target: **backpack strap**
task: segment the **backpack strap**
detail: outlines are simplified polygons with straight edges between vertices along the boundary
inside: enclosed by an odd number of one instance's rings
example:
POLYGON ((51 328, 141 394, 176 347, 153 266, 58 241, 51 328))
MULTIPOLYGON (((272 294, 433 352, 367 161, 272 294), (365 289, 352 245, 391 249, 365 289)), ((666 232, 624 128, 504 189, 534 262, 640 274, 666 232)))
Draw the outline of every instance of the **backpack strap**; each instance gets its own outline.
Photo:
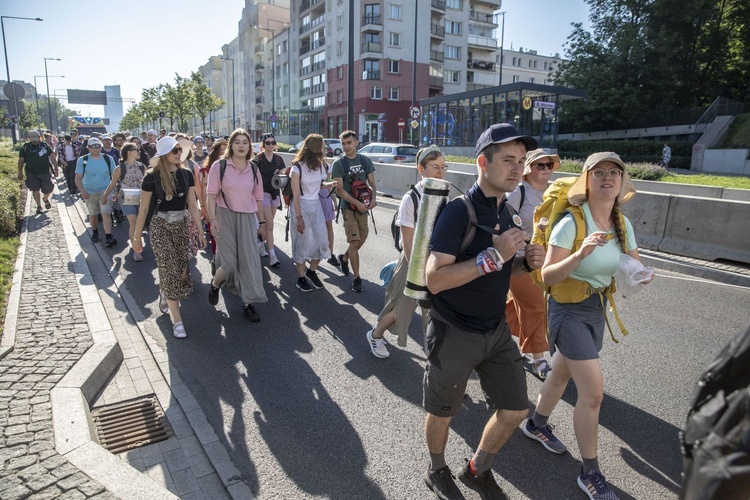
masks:
POLYGON ((418 213, 418 209, 419 203, 422 197, 414 185, 409 192, 413 204, 414 212, 414 219, 416 223, 418 213))
POLYGON ((226 159, 222 159, 219 161, 220 167, 219 171, 220 175, 220 192, 223 199, 227 207, 231 210, 230 206, 227 200, 223 191, 223 178, 224 178, 227 166, 227 162, 226 159))
POLYGON ((466 207, 469 221, 460 246, 457 257, 466 250, 471 242, 474 238, 478 224, 476 213, 472 203, 464 193, 460 198, 466 207))
POLYGON ((522 183, 519 184, 519 188, 521 195, 521 197, 518 212, 520 212, 522 206, 523 206, 526 196, 525 187, 526 186, 522 183))

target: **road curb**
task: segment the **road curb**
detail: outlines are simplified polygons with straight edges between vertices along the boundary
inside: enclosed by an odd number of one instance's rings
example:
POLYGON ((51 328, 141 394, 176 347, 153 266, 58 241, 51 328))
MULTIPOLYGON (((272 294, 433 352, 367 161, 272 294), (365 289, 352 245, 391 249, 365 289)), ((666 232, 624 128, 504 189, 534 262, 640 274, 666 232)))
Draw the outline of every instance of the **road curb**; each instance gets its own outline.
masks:
POLYGON ((681 261, 664 256, 659 255, 655 255, 644 249, 639 249, 640 256, 644 264, 663 270, 677 272, 695 277, 732 285, 750 288, 750 276, 740 274, 704 266, 681 261))
POLYGON ((32 196, 27 194, 24 212, 24 218, 21 229, 20 240, 12 282, 7 305, 2 338, 0 341, 0 360, 14 350, 15 346, 18 315, 25 260, 26 243, 28 234, 28 224, 29 212, 32 196))
POLYGON ((123 353, 117 341, 98 293, 89 267, 67 212, 67 206, 58 189, 55 204, 59 214, 73 270, 83 304, 84 313, 91 333, 93 344, 50 392, 52 419, 56 451, 87 475, 120 498, 146 498, 173 499, 177 497, 157 483, 102 448, 95 439, 89 408, 90 403, 106 384, 123 359, 123 353))

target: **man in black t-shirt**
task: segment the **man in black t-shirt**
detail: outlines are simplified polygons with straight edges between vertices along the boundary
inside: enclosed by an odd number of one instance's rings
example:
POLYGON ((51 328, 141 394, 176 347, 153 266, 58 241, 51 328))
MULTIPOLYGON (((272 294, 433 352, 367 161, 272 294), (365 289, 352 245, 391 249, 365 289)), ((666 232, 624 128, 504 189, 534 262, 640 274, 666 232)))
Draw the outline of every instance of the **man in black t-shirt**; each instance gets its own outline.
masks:
POLYGON ((492 460, 527 414, 529 406, 522 357, 504 319, 504 304, 508 292, 510 276, 541 267, 545 253, 541 246, 526 243, 531 237, 520 229, 520 220, 506 203, 506 193, 513 191, 521 180, 526 152, 537 148, 536 139, 520 135, 510 124, 495 124, 481 135, 476 145, 478 181, 466 194, 475 211, 478 225, 493 228, 493 232, 477 227, 474 238, 463 252, 459 253, 463 237, 470 222, 466 205, 459 198, 450 202, 439 215, 430 242, 430 252, 426 266, 427 285, 434 297, 426 341, 428 357, 423 383, 423 404, 428 413, 425 425, 426 440, 431 462, 424 479, 427 486, 440 498, 463 498, 454 481, 444 457, 451 419, 461 408, 469 376, 476 370, 489 407, 496 410, 486 425, 476 453, 459 474, 459 479, 470 488, 480 492, 483 498, 505 498, 490 471, 492 460), (513 256, 524 247, 526 257, 521 261, 513 256))
POLYGON ((25 172, 26 185, 32 194, 37 206, 36 213, 40 215, 43 211, 42 206, 42 200, 46 209, 51 209, 49 198, 54 188, 50 170, 53 169, 55 178, 58 174, 58 165, 53 149, 47 143, 42 141, 39 132, 31 129, 28 133, 29 142, 25 143, 19 151, 18 170, 18 180, 23 181, 25 172), (39 192, 43 193, 43 200, 39 192))

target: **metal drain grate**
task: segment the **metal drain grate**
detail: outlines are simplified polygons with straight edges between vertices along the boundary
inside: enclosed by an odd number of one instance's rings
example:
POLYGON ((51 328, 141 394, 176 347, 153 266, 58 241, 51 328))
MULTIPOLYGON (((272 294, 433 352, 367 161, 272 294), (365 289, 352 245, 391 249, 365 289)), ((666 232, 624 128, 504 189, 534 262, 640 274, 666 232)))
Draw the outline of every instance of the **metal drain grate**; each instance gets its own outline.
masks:
POLYGON ((103 447, 113 453, 118 453, 168 439, 172 434, 165 415, 155 395, 151 395, 92 409, 91 413, 99 442, 103 447))

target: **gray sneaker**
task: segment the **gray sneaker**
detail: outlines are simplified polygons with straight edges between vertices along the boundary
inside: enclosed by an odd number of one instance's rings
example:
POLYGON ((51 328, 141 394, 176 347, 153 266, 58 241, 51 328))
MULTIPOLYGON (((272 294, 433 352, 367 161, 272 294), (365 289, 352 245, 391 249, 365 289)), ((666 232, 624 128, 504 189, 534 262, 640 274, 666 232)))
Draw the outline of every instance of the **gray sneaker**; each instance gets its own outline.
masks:
POLYGON ((372 329, 366 333, 366 337, 372 353, 375 357, 382 358, 389 358, 389 353, 386 347, 385 342, 383 338, 374 338, 373 335, 374 330, 372 329))
POLYGON ((428 470, 424 476, 424 481, 426 486, 435 493, 436 497, 441 500, 462 500, 465 498, 456 484, 448 466, 446 466, 434 471, 428 470))

